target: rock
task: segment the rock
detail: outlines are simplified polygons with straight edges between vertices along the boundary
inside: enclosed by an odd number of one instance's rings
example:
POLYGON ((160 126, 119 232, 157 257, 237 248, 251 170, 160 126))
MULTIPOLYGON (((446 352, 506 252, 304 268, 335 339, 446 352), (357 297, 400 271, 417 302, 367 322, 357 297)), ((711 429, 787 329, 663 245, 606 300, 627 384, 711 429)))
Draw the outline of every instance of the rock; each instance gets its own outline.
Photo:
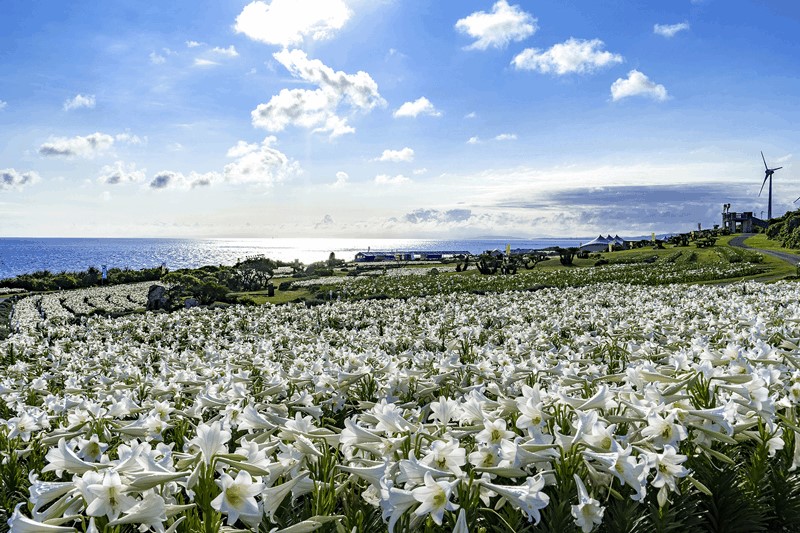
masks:
POLYGON ((151 285, 148 291, 148 295, 147 310, 154 310, 167 309, 168 305, 167 289, 161 285, 151 285))
POLYGON ((184 305, 185 309, 194 308, 192 307, 197 307, 201 304, 200 303, 197 299, 193 298, 188 298, 184 300, 184 305))

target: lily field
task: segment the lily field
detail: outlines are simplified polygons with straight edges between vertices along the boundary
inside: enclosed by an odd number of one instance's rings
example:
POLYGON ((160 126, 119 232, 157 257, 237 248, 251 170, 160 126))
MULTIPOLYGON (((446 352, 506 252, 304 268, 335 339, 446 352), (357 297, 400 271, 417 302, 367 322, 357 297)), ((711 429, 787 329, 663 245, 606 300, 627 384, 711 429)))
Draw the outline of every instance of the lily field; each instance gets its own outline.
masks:
POLYGON ((800 515, 800 285, 793 281, 762 283, 740 279, 764 273, 764 266, 739 252, 723 251, 715 263, 685 261, 686 255, 663 252, 655 263, 631 262, 576 269, 536 269, 507 276, 413 269, 388 275, 337 277, 298 282, 297 287, 329 295, 332 301, 312 306, 293 304, 194 308, 173 312, 143 312, 150 283, 36 295, 15 302, 10 334, 0 345, 0 531, 25 532, 374 532, 382 531, 569 532, 799 531, 800 515))

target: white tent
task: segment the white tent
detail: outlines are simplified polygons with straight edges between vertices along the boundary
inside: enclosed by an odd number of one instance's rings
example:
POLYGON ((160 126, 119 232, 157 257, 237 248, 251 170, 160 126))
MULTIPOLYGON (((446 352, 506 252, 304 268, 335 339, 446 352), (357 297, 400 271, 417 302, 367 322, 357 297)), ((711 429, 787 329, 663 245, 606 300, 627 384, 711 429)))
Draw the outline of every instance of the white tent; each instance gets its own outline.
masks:
POLYGON ((591 241, 580 246, 580 249, 591 252, 604 251, 608 250, 609 239, 600 235, 591 241))
POLYGON ((602 234, 596 238, 580 246, 580 249, 591 252, 599 252, 608 251, 609 244, 616 246, 626 247, 626 241, 617 235, 612 237, 610 234, 604 237, 602 234))

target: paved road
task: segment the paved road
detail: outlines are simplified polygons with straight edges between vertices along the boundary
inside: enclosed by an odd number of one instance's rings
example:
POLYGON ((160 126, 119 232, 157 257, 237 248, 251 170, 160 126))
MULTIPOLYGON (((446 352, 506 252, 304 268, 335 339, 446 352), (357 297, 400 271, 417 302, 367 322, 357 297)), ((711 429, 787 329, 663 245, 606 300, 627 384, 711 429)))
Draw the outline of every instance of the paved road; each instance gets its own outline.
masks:
POLYGON ((745 240, 755 235, 753 232, 749 234, 743 234, 730 240, 729 245, 737 247, 755 250, 759 252, 773 256, 788 262, 793 265, 800 263, 800 257, 796 254, 783 252, 750 247, 744 244, 745 240))

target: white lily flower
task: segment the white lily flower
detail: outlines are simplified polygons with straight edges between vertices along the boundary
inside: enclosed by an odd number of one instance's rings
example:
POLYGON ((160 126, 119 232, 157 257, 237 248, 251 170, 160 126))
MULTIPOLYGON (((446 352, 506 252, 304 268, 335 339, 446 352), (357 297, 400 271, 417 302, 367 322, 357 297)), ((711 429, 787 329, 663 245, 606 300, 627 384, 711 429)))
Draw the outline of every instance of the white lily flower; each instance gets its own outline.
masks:
POLYGON ((124 511, 128 510, 136 504, 136 500, 125 494, 128 487, 122 483, 119 473, 113 470, 105 471, 102 483, 89 485, 87 488, 95 497, 93 501, 87 506, 86 511, 87 515, 96 517, 103 516, 107 516, 110 521, 114 520, 124 511))
POLYGON ((9 440, 18 437, 25 442, 30 441, 31 435, 32 432, 42 429, 35 418, 25 411, 18 417, 14 417, 8 420, 8 423, 12 428, 8 435, 9 440))
POLYGON ((406 489, 418 485, 422 485, 426 474, 430 474, 435 480, 444 477, 452 477, 452 472, 437 469, 422 463, 414 456, 413 451, 410 451, 407 460, 403 460, 399 461, 399 465, 400 473, 397 475, 396 482, 406 484, 406 489))
POLYGON ((663 453, 648 453, 649 461, 655 470, 656 474, 651 483, 655 488, 660 488, 658 495, 659 505, 663 506, 666 502, 668 494, 668 489, 674 492, 679 492, 676 482, 676 478, 681 478, 690 474, 689 470, 680 465, 687 460, 687 456, 677 453, 676 449, 670 445, 665 445, 663 453))
POLYGON ((477 467, 487 468, 496 466, 501 462, 500 451, 500 446, 481 446, 468 455, 469 462, 473 465, 477 467))
POLYGON ((263 489, 261 494, 264 508, 263 513, 269 517, 272 522, 274 522, 274 515, 287 495, 291 492, 295 485, 308 476, 308 471, 280 485, 263 489))
POLYGON ((370 413, 379 421, 375 427, 376 431, 382 431, 390 435, 393 435, 413 431, 415 428, 409 421, 404 418, 401 410, 393 403, 388 403, 383 400, 374 406, 370 413))
POLYGON ((525 484, 515 486, 494 484, 487 481, 483 478, 479 481, 482 486, 501 496, 511 503, 514 507, 518 508, 525 514, 529 521, 538 524, 541 519, 540 511, 548 505, 550 500, 548 495, 541 491, 545 485, 545 479, 540 475, 527 478, 525 484))
POLYGON ((590 497, 583 482, 580 477, 575 474, 573 474, 578 490, 578 505, 571 505, 571 513, 575 520, 575 524, 585 533, 591 532, 595 526, 601 524, 605 509, 600 505, 598 500, 590 497))
POLYGON ((216 482, 222 491, 211 503, 211 507, 223 514, 228 514, 228 525, 233 525, 240 517, 247 523, 252 522, 254 517, 260 519, 260 510, 255 498, 264 488, 264 483, 256 482, 247 471, 242 470, 238 472, 236 479, 225 473, 216 482))
POLYGON ((231 437, 231 433, 223 429, 220 422, 216 421, 210 425, 203 423, 199 424, 197 428, 197 436, 187 442, 188 449, 195 447, 201 452, 203 462, 208 466, 215 455, 228 453, 227 444, 231 437))
POLYGON ((70 492, 77 489, 74 482, 48 482, 40 481, 34 477, 32 484, 29 488, 29 501, 34 504, 34 514, 42 508, 61 497, 70 492))
POLYGON ((431 402, 429 406, 431 411, 429 419, 439 424, 446 425, 455 420, 459 420, 460 416, 461 410, 458 402, 441 396, 438 401, 431 402))
POLYGON ((454 527, 452 533, 469 533, 469 530, 467 522, 465 510, 462 508, 460 510, 454 527))
POLYGON ((385 462, 378 462, 371 466, 365 466, 361 467, 357 466, 339 466, 338 468, 343 471, 353 474, 364 480, 379 489, 381 484, 381 480, 385 477, 388 466, 388 462, 384 461, 385 462))
POLYGON ((460 447, 457 441, 450 440, 448 441, 436 440, 431 443, 429 447, 429 452, 419 462, 441 470, 450 470, 454 475, 459 476, 463 473, 460 467, 466 465, 466 450, 460 447))
POLYGON ((83 439, 79 439, 79 450, 77 455, 82 459, 94 462, 99 462, 103 453, 108 449, 109 445, 104 443, 100 442, 98 435, 94 434, 87 440, 83 439))
POLYGON ((513 431, 509 431, 506 429, 507 425, 506 421, 501 418, 492 421, 488 420, 483 420, 484 429, 475 436, 476 442, 490 446, 499 446, 503 439, 513 439, 516 435, 513 431))
POLYGON ((642 436, 651 440, 657 448, 661 448, 667 445, 674 446, 688 437, 688 433, 685 427, 681 424, 675 422, 676 412, 672 411, 664 418, 655 413, 651 413, 647 418, 648 426, 641 431, 642 436))
POLYGON ((451 511, 458 509, 459 505, 450 501, 450 497, 454 488, 459 482, 458 480, 450 482, 446 481, 435 481, 430 472, 426 472, 424 478, 424 486, 417 487, 411 491, 414 498, 421 504, 415 511, 415 516, 421 516, 430 515, 434 522, 438 525, 442 525, 443 514, 446 510, 451 511))
POLYGON ((148 492, 143 499, 127 510, 123 516, 108 523, 112 526, 123 524, 139 524, 141 527, 154 529, 158 533, 165 533, 165 529, 163 525, 167 518, 166 513, 166 506, 162 497, 152 492, 148 492))
POLYGON ((419 504, 410 490, 406 490, 395 488, 390 481, 385 480, 381 482, 381 498, 380 502, 383 520, 388 520, 388 529, 389 533, 393 533, 397 521, 411 508, 419 504))
POLYGON ((606 453, 584 452, 586 456, 598 461, 604 468, 608 472, 615 476, 622 485, 627 485, 633 488, 636 493, 630 496, 635 501, 642 501, 646 493, 646 478, 649 471, 646 460, 639 460, 631 455, 632 449, 631 445, 626 448, 616 445, 614 452, 606 453))
POLYGON ((43 468, 42 472, 55 471, 57 476, 61 478, 62 472, 66 471, 72 474, 81 474, 88 471, 97 469, 99 465, 87 463, 80 459, 68 445, 63 437, 59 441, 57 447, 49 450, 45 457, 49 463, 43 468))
POLYGON ((16 505, 11 517, 7 521, 10 533, 73 533, 77 532, 74 528, 61 526, 51 525, 35 521, 21 514, 20 508, 25 504, 20 503, 16 505))

